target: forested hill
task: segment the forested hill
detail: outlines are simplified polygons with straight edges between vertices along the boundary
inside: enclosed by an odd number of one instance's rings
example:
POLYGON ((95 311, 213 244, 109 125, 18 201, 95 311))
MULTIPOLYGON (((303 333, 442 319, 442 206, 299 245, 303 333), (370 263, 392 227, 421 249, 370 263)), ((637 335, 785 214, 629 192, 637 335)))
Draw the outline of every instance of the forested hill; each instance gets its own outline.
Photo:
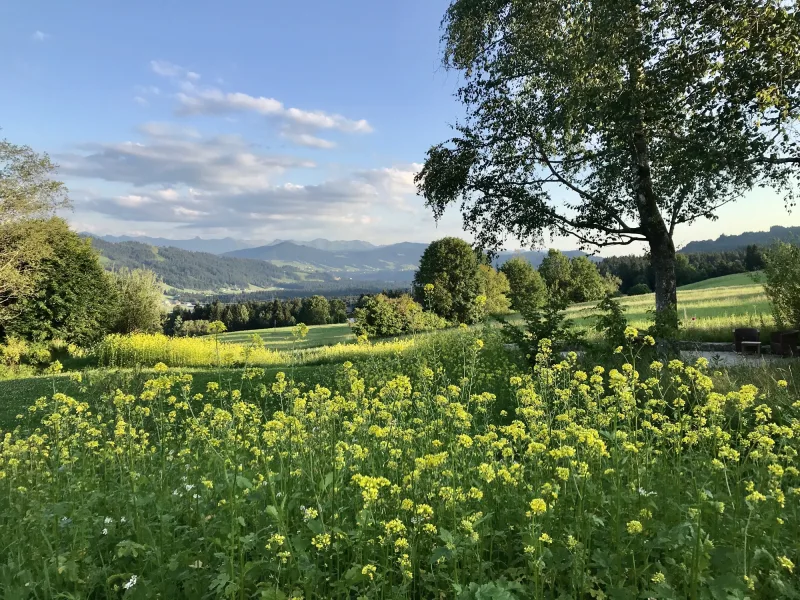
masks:
MULTIPOLYGON (((92 244, 101 254, 106 268, 147 268, 158 274, 168 286, 183 290, 217 291, 228 290, 242 290, 250 288, 272 288, 284 283, 297 282, 309 278, 292 267, 279 267, 265 261, 219 256, 214 254, 188 251, 172 247, 157 247, 137 242, 112 243, 93 237, 92 244)), ((326 282, 331 278, 321 273, 315 273, 312 278, 326 282)))
POLYGON ((744 248, 749 245, 757 245, 763 247, 769 246, 778 241, 791 241, 800 238, 800 227, 792 227, 772 226, 769 231, 745 232, 741 234, 729 236, 724 234, 715 240, 703 240, 690 242, 679 251, 683 253, 696 253, 732 251, 744 248))

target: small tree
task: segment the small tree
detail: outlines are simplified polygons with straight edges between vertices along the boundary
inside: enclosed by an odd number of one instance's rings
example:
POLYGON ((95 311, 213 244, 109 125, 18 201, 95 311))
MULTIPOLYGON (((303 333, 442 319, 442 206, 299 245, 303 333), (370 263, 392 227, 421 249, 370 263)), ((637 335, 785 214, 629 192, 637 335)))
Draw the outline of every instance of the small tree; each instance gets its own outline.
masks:
POLYGON ((330 309, 330 321, 333 323, 344 323, 347 319, 347 305, 341 298, 334 298, 329 301, 330 309))
POLYGON ((772 305, 775 320, 779 327, 800 327, 800 245, 783 242, 779 242, 764 254, 764 272, 766 281, 764 287, 772 305))
POLYGON ((502 315, 510 312, 510 301, 508 297, 510 293, 510 285, 504 273, 496 270, 492 267, 485 264, 481 264, 478 269, 479 289, 480 294, 486 298, 484 308, 486 315, 502 315))
POLYGON ((550 249, 547 254, 543 259, 539 267, 539 272, 547 287, 550 296, 559 298, 565 300, 569 299, 573 286, 571 264, 569 258, 561 252, 555 249, 550 249))
POLYGON ((109 330, 109 324, 116 312, 116 290, 110 277, 101 266, 98 255, 91 246, 90 240, 81 238, 78 234, 70 230, 66 222, 56 217, 36 224, 37 229, 46 235, 42 240, 49 248, 48 256, 40 261, 36 268, 36 283, 31 292, 19 299, 14 308, 16 315, 8 324, 8 333, 36 341, 58 338, 79 344, 87 344, 100 338, 109 330))
POLYGON ((469 323, 473 317, 473 302, 479 291, 478 268, 478 258, 471 246, 463 240, 453 237, 447 237, 430 244, 421 257, 419 268, 415 275, 413 283, 414 299, 424 306, 428 307, 440 316, 451 321, 469 323), (433 288, 426 292, 426 285, 433 285, 433 288))
POLYGON ((760 270, 764 268, 764 259, 762 250, 758 245, 752 244, 746 247, 745 256, 745 268, 751 272, 760 270))
POLYGON ((151 333, 161 330, 161 321, 163 301, 162 286, 156 274, 146 269, 122 269, 114 274, 114 278, 119 300, 115 331, 122 333, 129 333, 138 332, 151 333))
POLYGON ((510 292, 511 308, 524 314, 542 306, 546 300, 547 294, 547 289, 543 279, 537 270, 526 260, 521 257, 513 257, 502 265, 500 270, 505 274, 509 284, 510 292))
POLYGON ((577 303, 597 300, 603 297, 610 282, 604 281, 595 264, 584 256, 578 256, 571 259, 570 264, 570 276, 569 297, 571 301, 577 303))

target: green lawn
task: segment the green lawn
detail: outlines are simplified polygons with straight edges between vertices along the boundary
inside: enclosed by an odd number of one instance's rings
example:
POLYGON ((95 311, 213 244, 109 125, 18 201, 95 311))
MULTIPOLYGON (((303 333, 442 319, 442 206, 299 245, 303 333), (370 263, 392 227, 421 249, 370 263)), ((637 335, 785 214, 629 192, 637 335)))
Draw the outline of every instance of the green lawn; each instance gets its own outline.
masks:
POLYGON ((310 326, 307 336, 303 341, 295 342, 292 327, 272 328, 224 333, 219 337, 222 341, 234 343, 247 343, 253 334, 258 334, 264 341, 267 348, 278 350, 289 350, 296 342, 296 347, 304 348, 351 343, 355 342, 355 337, 350 329, 349 324, 337 324, 310 326))

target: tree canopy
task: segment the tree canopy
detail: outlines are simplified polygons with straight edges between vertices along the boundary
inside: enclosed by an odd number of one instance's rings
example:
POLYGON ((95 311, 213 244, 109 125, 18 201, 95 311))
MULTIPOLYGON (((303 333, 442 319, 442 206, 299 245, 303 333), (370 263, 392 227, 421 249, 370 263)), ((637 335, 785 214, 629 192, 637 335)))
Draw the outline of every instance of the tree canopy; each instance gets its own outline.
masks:
POLYGON ((453 237, 446 237, 431 243, 421 257, 419 268, 414 277, 413 288, 415 300, 445 319, 463 323, 470 322, 474 317, 474 300, 479 292, 478 267, 478 255, 466 241, 453 237), (426 290, 426 285, 434 287, 426 290))
POLYGON ((48 239, 47 218, 58 209, 69 205, 64 184, 53 179, 56 167, 46 154, 38 154, 29 147, 12 144, 6 140, 0 140, 0 323, 9 321, 15 314, 16 301, 23 298, 35 289, 38 265, 45 258, 51 255, 48 239))
POLYGON ((54 218, 37 222, 37 229, 46 233, 45 243, 49 249, 48 256, 38 264, 36 283, 31 293, 21 298, 15 307, 16 315, 7 328, 7 333, 30 340, 41 341, 57 338, 80 344, 90 343, 102 337, 109 329, 117 310, 117 294, 111 277, 103 268, 90 242, 69 229, 68 224, 61 219, 54 218))
POLYGON ((526 260, 520 257, 513 257, 502 265, 501 270, 507 277, 510 289, 509 293, 511 304, 511 308, 523 314, 528 314, 544 305, 547 295, 547 288, 539 272, 526 260))
POLYGON ((778 0, 507 0, 453 0, 443 20, 444 64, 462 72, 465 80, 457 95, 468 111, 454 138, 431 148, 417 180, 420 192, 439 217, 448 205, 460 202, 465 224, 483 247, 498 248, 509 233, 522 241, 539 241, 545 232, 571 235, 589 246, 647 243, 655 275, 657 310, 663 311, 676 305, 674 228, 701 218, 713 218, 719 206, 735 201, 755 185, 773 187, 790 202, 800 156, 794 127, 800 112, 800 21, 795 3, 778 0))

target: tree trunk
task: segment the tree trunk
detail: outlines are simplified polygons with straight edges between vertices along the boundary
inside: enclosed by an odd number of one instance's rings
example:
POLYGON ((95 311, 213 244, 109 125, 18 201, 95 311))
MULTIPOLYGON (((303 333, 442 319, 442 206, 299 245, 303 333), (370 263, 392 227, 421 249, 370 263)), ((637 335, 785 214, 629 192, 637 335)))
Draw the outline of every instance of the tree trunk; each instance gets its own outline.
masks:
MULTIPOLYGON (((675 309, 677 305, 676 262, 676 254, 674 244, 665 227, 663 235, 654 236, 649 239, 651 262, 655 276, 656 312, 666 316, 667 312, 675 309)), ((670 323, 676 326, 677 323, 670 323)))
POLYGON ((640 226, 649 243, 652 265, 655 277, 656 313, 661 320, 660 325, 677 328, 677 314, 675 310, 677 305, 676 264, 676 253, 671 234, 659 210, 652 180, 648 142, 644 129, 641 125, 634 133, 632 147, 636 176, 636 189, 640 226))

